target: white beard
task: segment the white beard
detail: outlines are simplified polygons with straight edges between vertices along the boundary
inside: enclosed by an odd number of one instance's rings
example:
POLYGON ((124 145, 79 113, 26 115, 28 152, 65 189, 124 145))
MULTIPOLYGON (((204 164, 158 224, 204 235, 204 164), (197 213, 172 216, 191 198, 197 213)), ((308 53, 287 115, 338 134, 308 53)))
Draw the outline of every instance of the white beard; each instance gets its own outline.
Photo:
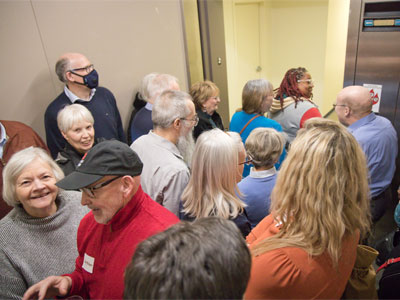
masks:
POLYGON ((195 144, 193 136, 193 130, 192 130, 188 132, 186 136, 180 136, 178 140, 177 147, 185 162, 186 162, 189 167, 191 166, 191 162, 195 146, 195 144))

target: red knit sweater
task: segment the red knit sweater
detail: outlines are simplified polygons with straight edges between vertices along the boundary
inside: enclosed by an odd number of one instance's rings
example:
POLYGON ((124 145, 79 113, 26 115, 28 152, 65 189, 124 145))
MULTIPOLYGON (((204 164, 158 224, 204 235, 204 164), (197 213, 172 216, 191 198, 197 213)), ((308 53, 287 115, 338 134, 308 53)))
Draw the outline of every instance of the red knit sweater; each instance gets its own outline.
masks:
POLYGON ((79 255, 76 261, 75 271, 71 274, 66 274, 72 278, 72 286, 69 295, 79 295, 86 299, 120 299, 123 297, 124 283, 124 272, 127 265, 131 260, 137 244, 154 234, 162 231, 179 221, 177 217, 166 209, 151 199, 140 187, 137 192, 126 206, 117 213, 108 224, 104 225, 96 222, 91 211, 83 218, 78 229, 78 235, 77 242, 79 255), (92 262, 90 258, 95 259, 92 262), (92 273, 89 271, 92 267, 92 273))

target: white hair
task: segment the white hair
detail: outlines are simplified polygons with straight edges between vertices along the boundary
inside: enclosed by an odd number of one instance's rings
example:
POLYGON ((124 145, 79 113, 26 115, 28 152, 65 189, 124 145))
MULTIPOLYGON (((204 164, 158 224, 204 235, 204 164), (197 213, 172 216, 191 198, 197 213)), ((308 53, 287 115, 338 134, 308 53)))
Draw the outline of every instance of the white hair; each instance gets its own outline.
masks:
POLYGON ((74 124, 82 121, 86 121, 94 125, 94 119, 90 111, 84 106, 80 104, 72 104, 66 106, 58 112, 57 119, 57 124, 60 131, 64 133, 71 129, 74 124))
POLYGON ((234 141, 236 145, 238 153, 239 152, 241 152, 244 148, 244 146, 242 140, 240 136, 237 132, 227 131, 229 132, 226 132, 234 141))
POLYGON ((191 97, 188 93, 180 91, 171 90, 167 90, 160 95, 156 100, 153 106, 152 113, 152 119, 154 127, 167 128, 177 119, 182 118, 186 118, 190 114, 190 110, 188 106, 188 101, 192 101, 191 97))
POLYGON ((15 153, 8 162, 3 170, 3 198, 6 203, 10 206, 16 206, 18 203, 16 195, 16 180, 23 170, 26 167, 34 161, 34 160, 39 159, 44 163, 49 165, 57 181, 61 180, 65 176, 61 169, 47 153, 46 151, 41 148, 35 147, 29 147, 15 153))
POLYGON ((142 81, 141 94, 146 101, 153 100, 153 101, 166 90, 172 89, 174 85, 178 85, 178 79, 173 76, 168 74, 150 73, 144 77, 142 81))

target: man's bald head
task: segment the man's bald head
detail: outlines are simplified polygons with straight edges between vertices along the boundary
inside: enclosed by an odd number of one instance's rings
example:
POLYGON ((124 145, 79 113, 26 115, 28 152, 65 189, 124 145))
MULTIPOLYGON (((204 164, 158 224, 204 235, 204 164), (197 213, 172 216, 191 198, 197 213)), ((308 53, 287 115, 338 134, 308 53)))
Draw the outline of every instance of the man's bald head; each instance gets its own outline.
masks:
POLYGON ((343 89, 338 95, 338 99, 341 98, 344 103, 350 107, 354 115, 361 118, 368 114, 372 111, 372 106, 373 104, 371 95, 368 89, 364 87, 360 86, 350 86, 343 89))
POLYGON ((364 117, 371 113, 373 104, 371 95, 368 89, 364 87, 360 86, 348 86, 340 91, 337 97, 336 102, 336 112, 341 123, 347 126, 364 117))
POLYGON ((57 61, 55 66, 55 70, 58 77, 61 82, 67 83, 66 72, 69 70, 86 66, 90 64, 90 61, 83 54, 79 53, 78 53, 68 52, 70 53, 65 53, 62 55, 60 57, 57 61))

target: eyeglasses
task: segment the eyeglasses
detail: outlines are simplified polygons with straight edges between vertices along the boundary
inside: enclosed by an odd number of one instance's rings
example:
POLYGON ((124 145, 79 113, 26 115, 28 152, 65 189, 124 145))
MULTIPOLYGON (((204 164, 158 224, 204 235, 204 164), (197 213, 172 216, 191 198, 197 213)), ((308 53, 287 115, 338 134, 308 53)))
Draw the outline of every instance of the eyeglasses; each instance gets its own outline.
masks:
POLYGON ((253 161, 254 160, 250 157, 246 157, 245 161, 238 164, 239 165, 250 165, 253 161))
POLYGON ((98 184, 92 187, 85 187, 80 189, 80 191, 85 193, 91 198, 95 198, 95 196, 94 191, 99 189, 109 184, 119 178, 121 178, 121 176, 117 176, 117 177, 111 179, 104 182, 98 184))
POLYGON ((199 121, 199 118, 197 114, 191 119, 181 118, 179 119, 182 120, 194 122, 194 126, 198 126, 197 125, 199 121))
POLYGON ((302 80, 297 80, 298 83, 305 82, 309 84, 313 84, 315 82, 311 79, 306 79, 302 80))
POLYGON ((95 65, 91 64, 85 67, 72 69, 68 70, 68 71, 74 73, 72 72, 81 71, 87 71, 85 72, 90 73, 92 70, 93 72, 94 66, 95 65))
POLYGON ((335 109, 336 106, 340 106, 347 107, 347 105, 344 105, 332 104, 335 109))

